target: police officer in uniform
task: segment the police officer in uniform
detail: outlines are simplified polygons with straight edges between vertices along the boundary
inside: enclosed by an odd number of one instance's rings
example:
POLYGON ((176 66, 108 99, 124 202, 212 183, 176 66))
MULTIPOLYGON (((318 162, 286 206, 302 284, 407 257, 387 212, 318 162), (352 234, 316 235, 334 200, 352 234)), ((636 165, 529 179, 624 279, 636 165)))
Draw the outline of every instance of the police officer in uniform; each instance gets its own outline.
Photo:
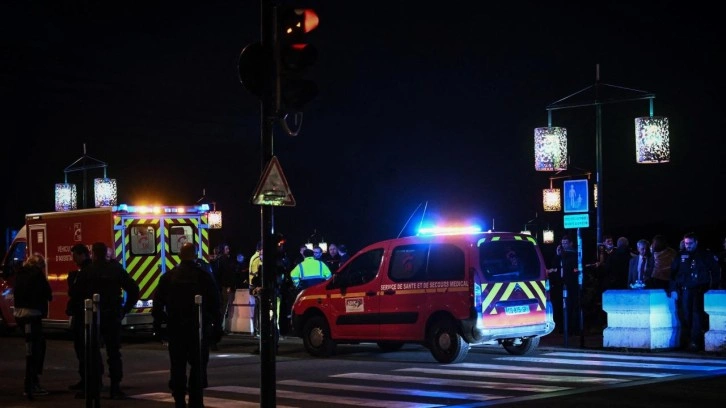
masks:
POLYGON ((207 366, 209 358, 209 345, 211 338, 221 336, 221 319, 219 294, 211 275, 199 267, 195 262, 196 252, 193 244, 185 242, 180 249, 181 263, 162 276, 155 293, 152 312, 155 331, 168 341, 170 364, 170 378, 169 385, 177 408, 186 407, 185 400, 187 388, 189 393, 189 408, 203 408, 202 390, 207 387, 207 366), (201 344, 199 340, 198 316, 195 312, 195 295, 201 295, 202 301, 203 326, 201 344), (189 377, 187 381, 187 363, 190 367, 189 377))
POLYGON ((719 268, 716 256, 709 251, 698 248, 698 239, 696 233, 686 233, 683 238, 684 249, 680 251, 679 256, 674 259, 672 267, 673 277, 670 286, 670 297, 674 298, 678 306, 678 313, 682 328, 682 337, 686 342, 688 351, 698 351, 704 348, 704 333, 707 328, 707 320, 704 308, 704 294, 710 289, 714 289, 718 287, 719 268))
MULTIPOLYGON (((121 355, 121 320, 132 309, 139 298, 139 286, 129 275, 119 263, 107 259, 107 246, 102 242, 97 242, 92 245, 92 263, 79 271, 74 285, 69 288, 69 296, 73 299, 92 299, 94 294, 100 294, 100 335, 105 345, 111 385, 110 394, 110 399, 124 399, 127 395, 119 388, 123 373, 121 355), (126 292, 126 301, 122 304, 122 290, 126 292)), ((92 386, 100 386, 102 370, 100 349, 95 349, 94 353, 98 371, 97 383, 92 386)))

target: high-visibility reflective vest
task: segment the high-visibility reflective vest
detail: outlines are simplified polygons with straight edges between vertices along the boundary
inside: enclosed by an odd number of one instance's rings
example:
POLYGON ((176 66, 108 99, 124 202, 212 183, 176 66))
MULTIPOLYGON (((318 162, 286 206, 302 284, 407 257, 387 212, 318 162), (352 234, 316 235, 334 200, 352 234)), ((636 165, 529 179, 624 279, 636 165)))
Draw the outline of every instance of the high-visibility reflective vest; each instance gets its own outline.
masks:
POLYGON ((300 281, 311 279, 326 279, 332 276, 331 271, 325 263, 312 257, 307 257, 291 271, 290 276, 295 286, 299 286, 300 281))

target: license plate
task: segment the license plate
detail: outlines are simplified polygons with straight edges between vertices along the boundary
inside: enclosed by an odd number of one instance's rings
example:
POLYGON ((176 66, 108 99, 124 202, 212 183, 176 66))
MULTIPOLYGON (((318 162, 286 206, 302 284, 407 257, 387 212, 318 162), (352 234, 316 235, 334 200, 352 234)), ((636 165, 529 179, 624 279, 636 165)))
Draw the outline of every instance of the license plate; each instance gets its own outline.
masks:
POLYGON ((505 313, 508 315, 512 315, 527 314, 531 311, 530 310, 529 306, 525 305, 522 305, 518 306, 509 306, 505 307, 505 313))

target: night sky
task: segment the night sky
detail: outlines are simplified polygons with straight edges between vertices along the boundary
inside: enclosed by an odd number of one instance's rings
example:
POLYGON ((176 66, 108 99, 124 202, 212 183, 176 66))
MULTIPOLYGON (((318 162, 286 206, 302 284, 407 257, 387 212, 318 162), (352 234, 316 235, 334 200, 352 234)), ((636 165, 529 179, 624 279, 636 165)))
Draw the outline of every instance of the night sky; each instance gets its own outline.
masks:
MULTIPOLYGON (((410 233, 423 215, 427 221, 477 221, 482 227, 518 231, 537 216, 535 230, 549 226, 562 235, 562 213, 543 213, 542 192, 552 174, 534 171, 533 128, 547 126, 547 105, 595 83, 596 64, 600 64, 600 82, 656 93, 655 113, 670 119, 671 163, 656 165, 636 165, 633 119, 649 115, 647 100, 603 106, 604 233, 628 237, 634 248, 636 240, 664 232, 674 247, 684 231, 700 232, 703 244, 719 251, 726 232, 726 215, 717 194, 723 194, 724 168, 723 42, 725 29, 719 13, 694 2, 659 1, 558 2, 442 2, 440 6, 407 0, 379 2, 309 1, 320 17, 320 25, 311 38, 320 55, 310 74, 321 90, 317 98, 307 105, 300 135, 292 138, 276 127, 273 146, 298 206, 274 210, 276 231, 286 235, 291 253, 315 231, 328 242, 346 243, 353 251, 375 241, 410 233)), ((117 179, 121 204, 194 204, 203 194, 224 213, 224 229, 212 233, 213 244, 226 241, 249 257, 260 234, 259 208, 249 203, 261 173, 260 102, 240 85, 237 65, 241 49, 260 38, 260 2, 208 0, 195 5, 162 2, 107 2, 5 1, 0 5, 0 92, 3 144, 2 230, 20 228, 25 213, 53 211, 53 184, 63 182, 63 169, 83 155, 84 142, 89 156, 108 163, 108 176, 117 179)), ((553 125, 567 127, 571 166, 595 171, 595 108, 587 107, 553 112, 553 125)), ((88 171, 89 199, 92 203, 92 178, 103 176, 101 170, 88 171)), ((68 179, 82 189, 83 173, 75 172, 68 179)), ((595 234, 594 219, 583 233, 588 240, 595 234)))

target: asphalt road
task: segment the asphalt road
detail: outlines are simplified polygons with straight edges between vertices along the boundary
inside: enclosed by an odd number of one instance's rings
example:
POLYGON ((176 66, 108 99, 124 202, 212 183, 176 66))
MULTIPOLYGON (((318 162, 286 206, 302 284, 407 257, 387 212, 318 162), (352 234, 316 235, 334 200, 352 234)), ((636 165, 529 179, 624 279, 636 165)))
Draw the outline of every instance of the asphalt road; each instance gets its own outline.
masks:
MULTIPOLYGON (((314 407, 351 405, 397 407, 447 406, 464 407, 496 406, 503 407, 653 407, 718 406, 723 404, 726 385, 726 355, 710 353, 650 352, 603 349, 601 336, 596 334, 583 337, 571 336, 566 347, 563 336, 551 335, 545 338, 537 351, 526 359, 509 355, 497 346, 473 349, 465 363, 456 367, 437 365, 425 349, 416 345, 407 346, 400 352, 383 354, 373 345, 340 346, 337 356, 326 359, 315 359, 306 354, 299 339, 282 339, 276 363, 276 395, 278 406, 314 407), (621 382, 615 370, 628 371, 627 381, 621 382), (583 379, 608 382, 572 385, 583 379), (547 392, 534 388, 530 393, 518 389, 530 387, 546 387, 547 392), (479 376, 466 381, 458 377, 466 373, 479 376), (305 392, 311 388, 319 389, 319 394, 305 392), (457 379, 449 378, 452 369, 456 371, 457 379), (556 370, 556 375, 547 374, 547 370, 556 370), (414 378, 418 383, 403 383, 414 378), (413 403, 395 402, 408 399, 413 403), (635 371, 643 377, 633 377, 635 371), (668 378, 658 376, 667 372, 668 378)), ((77 367, 70 340, 63 334, 49 333, 46 370, 40 381, 52 393, 29 401, 22 396, 22 379, 24 370, 23 339, 16 334, 0 338, 0 407, 85 407, 85 401, 76 399, 67 386, 78 381, 77 367)), ((213 352, 209 371, 211 388, 205 392, 206 407, 238 407, 259 406, 260 368, 258 355, 251 354, 259 340, 245 335, 232 335, 224 337, 218 352, 213 352)), ((121 401, 105 399, 105 392, 100 402, 101 407, 173 407, 166 383, 168 376, 168 359, 164 346, 146 337, 126 337, 123 346, 124 374, 123 389, 133 398, 121 401)))

